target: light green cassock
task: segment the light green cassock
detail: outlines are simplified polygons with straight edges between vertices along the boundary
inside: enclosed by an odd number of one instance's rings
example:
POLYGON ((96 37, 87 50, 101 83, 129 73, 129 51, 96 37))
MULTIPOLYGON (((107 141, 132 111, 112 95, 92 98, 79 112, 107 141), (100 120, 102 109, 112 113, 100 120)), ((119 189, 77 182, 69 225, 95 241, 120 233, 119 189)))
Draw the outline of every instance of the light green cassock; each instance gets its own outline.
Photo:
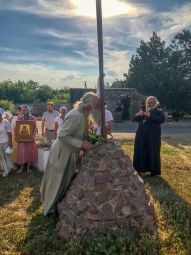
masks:
POLYGON ((84 139, 87 125, 87 120, 86 115, 83 111, 76 109, 72 109, 66 116, 57 139, 55 141, 51 147, 49 156, 46 168, 44 174, 40 190, 41 194, 41 199, 43 203, 44 216, 51 212, 56 210, 57 204, 63 197, 75 173, 76 169, 76 163, 78 159, 80 150, 84 139))

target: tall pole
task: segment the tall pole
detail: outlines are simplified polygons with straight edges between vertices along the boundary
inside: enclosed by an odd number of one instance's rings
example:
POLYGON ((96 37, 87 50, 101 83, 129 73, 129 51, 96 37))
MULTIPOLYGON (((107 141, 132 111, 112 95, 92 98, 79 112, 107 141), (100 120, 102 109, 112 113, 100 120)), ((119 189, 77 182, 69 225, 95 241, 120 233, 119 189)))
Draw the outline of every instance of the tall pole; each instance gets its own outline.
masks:
POLYGON ((97 29, 98 47, 99 65, 99 73, 98 86, 97 91, 98 89, 98 94, 100 102, 101 121, 101 134, 105 139, 107 135, 106 136, 105 119, 105 115, 104 96, 104 77, 103 58, 103 41, 102 22, 102 9, 101 0, 96 0, 96 5, 97 23, 97 29))

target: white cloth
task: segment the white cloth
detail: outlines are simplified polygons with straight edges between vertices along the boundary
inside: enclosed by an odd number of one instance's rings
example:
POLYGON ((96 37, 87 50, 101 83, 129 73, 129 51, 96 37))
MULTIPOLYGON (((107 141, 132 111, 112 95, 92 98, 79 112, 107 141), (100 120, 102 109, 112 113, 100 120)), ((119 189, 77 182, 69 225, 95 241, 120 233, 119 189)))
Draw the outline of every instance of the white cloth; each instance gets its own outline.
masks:
POLYGON ((45 120, 45 128, 49 130, 55 130, 55 119, 58 115, 59 117, 59 112, 53 110, 52 112, 47 112, 49 111, 44 112, 42 119, 44 122, 45 120))
POLYGON ((106 128, 108 126, 108 122, 113 121, 113 117, 111 112, 109 110, 105 110, 105 120, 106 128))
POLYGON ((7 146, 8 148, 8 144, 7 142, 5 143, 0 143, 0 160, 2 163, 3 169, 4 171, 3 176, 7 176, 11 170, 12 166, 12 163, 10 158, 10 154, 5 153, 7 146))
POLYGON ((11 125, 9 121, 5 119, 3 119, 0 123, 0 144, 3 143, 7 143, 8 141, 8 132, 11 132, 11 125))
POLYGON ((58 125, 58 127, 57 134, 58 134, 60 130, 63 123, 63 119, 59 116, 58 115, 55 119, 55 121, 58 125))
POLYGON ((14 133, 14 131, 16 126, 16 122, 18 118, 17 116, 13 116, 13 117, 11 121, 11 131, 13 135, 14 133))

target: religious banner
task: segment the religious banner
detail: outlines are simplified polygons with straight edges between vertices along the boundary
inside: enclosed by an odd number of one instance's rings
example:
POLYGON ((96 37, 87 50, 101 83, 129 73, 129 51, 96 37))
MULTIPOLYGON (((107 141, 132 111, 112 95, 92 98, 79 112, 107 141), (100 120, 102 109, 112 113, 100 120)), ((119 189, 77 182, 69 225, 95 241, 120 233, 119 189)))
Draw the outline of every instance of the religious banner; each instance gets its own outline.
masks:
POLYGON ((34 132, 35 134, 34 122, 29 120, 27 121, 16 121, 15 136, 15 140, 18 142, 30 142, 34 140, 34 132))

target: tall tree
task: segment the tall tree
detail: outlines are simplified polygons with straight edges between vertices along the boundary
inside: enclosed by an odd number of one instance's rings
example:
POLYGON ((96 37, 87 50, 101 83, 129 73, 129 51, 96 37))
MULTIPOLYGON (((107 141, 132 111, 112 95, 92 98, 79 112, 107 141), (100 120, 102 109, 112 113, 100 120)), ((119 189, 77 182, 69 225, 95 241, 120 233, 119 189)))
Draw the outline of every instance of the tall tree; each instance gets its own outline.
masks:
POLYGON ((0 100, 7 100, 20 104, 27 103, 42 102, 46 102, 49 100, 56 102, 58 102, 65 103, 69 101, 69 95, 68 90, 67 88, 61 89, 54 89, 51 87, 47 85, 39 85, 37 82, 30 80, 26 82, 22 81, 13 82, 9 80, 1 82, 0 83, 0 100))
POLYGON ((126 80, 120 80, 116 79, 112 84, 111 87, 114 88, 126 88, 127 87, 127 83, 126 80))
POLYGON ((162 99, 163 89, 162 85, 165 80, 165 71, 168 61, 168 52, 165 46, 165 42, 161 40, 161 39, 154 31, 152 36, 148 42, 140 41, 140 45, 137 49, 137 54, 132 56, 129 66, 129 72, 126 76, 128 87, 135 87, 142 93, 149 95, 155 95, 162 99))
POLYGON ((162 104, 166 105, 168 109, 178 114, 189 112, 191 111, 191 102, 190 98, 191 94, 191 32, 188 30, 183 30, 174 37, 169 47, 165 47, 165 42, 161 40, 159 36, 154 31, 152 36, 148 42, 141 41, 139 46, 135 55, 132 56, 129 67, 129 72, 125 75, 128 87, 135 87, 142 93, 146 95, 152 95, 157 96, 162 104))
POLYGON ((169 47, 169 55, 168 59, 169 63, 168 72, 168 92, 169 96, 166 101, 167 105, 171 104, 170 105, 170 109, 171 107, 176 114, 182 113, 191 111, 191 32, 188 30, 184 30, 177 34, 176 34, 169 47))

